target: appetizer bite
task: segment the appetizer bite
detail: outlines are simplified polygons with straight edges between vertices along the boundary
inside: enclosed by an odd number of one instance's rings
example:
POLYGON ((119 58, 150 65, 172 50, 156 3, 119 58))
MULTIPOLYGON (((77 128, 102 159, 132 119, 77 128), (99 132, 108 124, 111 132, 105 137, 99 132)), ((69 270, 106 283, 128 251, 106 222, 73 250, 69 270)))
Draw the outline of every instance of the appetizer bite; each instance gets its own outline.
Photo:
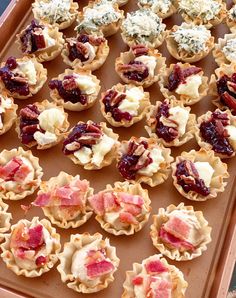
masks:
POLYGON ((0 94, 0 135, 1 135, 5 133, 9 130, 10 130, 14 123, 17 117, 17 116, 16 112, 18 107, 14 102, 13 98, 7 95, 8 94, 4 91, 1 91, 0 94))
POLYGON ((212 229, 208 224, 201 211, 194 211, 193 206, 185 206, 183 202, 177 206, 173 205, 169 205, 166 209, 162 208, 159 209, 158 214, 153 216, 153 223, 151 226, 151 236, 154 246, 164 255, 173 260, 180 261, 184 261, 193 259, 202 255, 203 251, 207 250, 207 244, 211 242, 211 231, 212 229))
POLYGON ((11 224, 10 222, 12 218, 12 214, 7 212, 9 206, 6 204, 1 200, 0 201, 0 241, 1 243, 4 238, 4 236, 3 234, 7 232, 10 228, 11 224))
POLYGON ((116 157, 118 146, 119 145, 118 138, 119 136, 112 131, 109 127, 108 129, 105 122, 97 123, 90 120, 87 123, 79 121, 71 130, 64 141, 63 146, 63 153, 67 156, 76 164, 83 166, 87 170, 97 170, 110 165, 116 157))
POLYGON ((47 149, 58 144, 64 137, 65 134, 69 127, 69 123, 67 120, 68 115, 64 111, 63 107, 58 106, 54 103, 48 101, 48 100, 44 100, 41 102, 37 102, 28 105, 21 109, 18 117, 16 123, 16 131, 21 141, 21 143, 30 148, 37 145, 37 149, 47 149))
POLYGON ((146 121, 147 125, 145 128, 149 135, 149 137, 157 139, 157 141, 161 143, 167 147, 176 146, 180 146, 184 144, 190 140, 194 137, 195 128, 196 124, 196 118, 195 114, 190 114, 190 107, 184 107, 182 102, 178 102, 172 98, 166 99, 163 102, 157 101, 155 106, 150 106, 146 121))
POLYGON ((208 30, 205 26, 201 25, 196 25, 193 23, 188 24, 183 22, 180 26, 174 25, 172 29, 168 33, 166 40, 168 50, 171 55, 178 60, 188 62, 190 63, 199 61, 208 55, 214 46, 214 38, 211 34, 210 30, 208 30))
POLYGON ((39 159, 32 155, 31 151, 25 151, 20 147, 17 149, 7 150, 3 150, 0 154, 0 199, 18 200, 22 199, 31 194, 38 188, 42 178, 43 174, 42 169, 39 164, 39 159))
POLYGON ((50 270, 58 260, 58 254, 61 248, 60 240, 60 236, 52 226, 49 221, 45 219, 39 220, 39 217, 34 217, 31 222, 25 219, 20 220, 17 224, 11 226, 11 232, 8 234, 4 234, 5 241, 1 245, 2 252, 1 255, 2 259, 6 264, 7 268, 13 271, 17 275, 21 275, 32 278, 34 277, 38 277, 50 270))
POLYGON ((157 16, 151 9, 144 9, 144 8, 127 14, 127 18, 123 20, 121 27, 121 31, 122 31, 121 35, 124 42, 130 47, 138 44, 142 44, 150 48, 156 48, 160 46, 163 42, 166 36, 166 31, 165 33, 166 24, 162 23, 162 19, 157 16))
POLYGON ((217 197, 218 193, 223 192, 227 184, 224 180, 230 176, 227 170, 227 164, 223 163, 220 158, 215 156, 214 151, 201 148, 199 151, 192 150, 188 152, 182 152, 180 156, 177 156, 175 161, 172 165, 172 173, 173 183, 176 188, 181 195, 190 200, 197 201, 204 201, 208 199, 212 199, 217 197))
POLYGON ((168 178, 170 171, 170 164, 174 159, 170 154, 171 150, 158 143, 155 139, 151 138, 149 139, 142 137, 139 138, 133 137, 128 141, 122 141, 122 142, 118 151, 118 160, 117 167, 119 172, 123 178, 131 182, 143 183, 147 184, 152 187, 156 186, 164 182, 168 178))
POLYGON ((227 11, 226 23, 232 33, 236 33, 236 5, 233 5, 230 10, 227 11))
POLYGON ((155 49, 150 49, 143 45, 139 44, 131 47, 129 51, 120 54, 120 55, 116 60, 115 65, 115 69, 117 73, 124 82, 128 84, 133 84, 137 86, 143 86, 143 88, 147 88, 153 84, 159 79, 160 75, 163 71, 165 66, 165 62, 166 58, 160 53, 155 49))
POLYGON ((43 181, 40 185, 40 190, 38 191, 36 200, 31 204, 34 206, 41 207, 45 216, 47 216, 51 222, 59 227, 67 229, 72 227, 73 228, 77 228, 83 224, 91 217, 92 213, 92 209, 88 205, 87 201, 88 197, 93 195, 93 188, 90 187, 89 181, 85 180, 81 180, 79 175, 74 176, 74 177, 64 172, 60 172, 58 176, 50 178, 48 181, 43 181))
POLYGON ((213 55, 217 64, 220 66, 222 65, 220 64, 227 64, 236 63, 236 33, 232 33, 234 34, 225 34, 223 39, 221 38, 218 39, 218 43, 216 45, 215 43, 215 48, 213 51, 213 55))
POLYGON ((88 200, 92 208, 96 214, 96 219, 100 224, 103 229, 107 232, 116 235, 131 235, 141 230, 148 220, 150 215, 151 209, 150 204, 151 202, 148 195, 148 191, 142 188, 140 184, 136 183, 132 184, 126 181, 127 182, 115 182, 114 187, 109 184, 106 186, 105 190, 99 192, 93 196, 91 196, 88 200))
POLYGON ((17 58, 10 56, 6 62, 1 63, 0 74, 0 87, 2 91, 6 92, 7 95, 19 99, 26 99, 32 96, 38 92, 43 86, 47 79, 47 70, 42 64, 38 62, 36 58, 32 58, 26 57, 15 59, 17 58))
POLYGON ((63 107, 68 110, 75 111, 81 111, 87 109, 91 107, 95 104, 98 94, 100 90, 100 82, 95 75, 91 75, 91 71, 87 70, 80 70, 76 68, 75 70, 67 69, 61 74, 56 78, 51 79, 49 83, 50 93, 51 98, 55 101, 55 103, 63 107))
POLYGON ((177 0, 138 0, 138 5, 140 8, 149 9, 150 9, 155 13, 161 18, 163 19, 169 17, 175 13, 176 13, 177 0))
POLYGON ((70 242, 65 243, 63 251, 59 255, 60 263, 57 268, 61 275, 61 279, 68 287, 77 292, 84 293, 94 293, 102 290, 108 287, 109 284, 114 281, 113 273, 117 270, 120 261, 116 254, 116 248, 110 245, 110 242, 108 238, 102 239, 102 235, 98 233, 91 235, 88 233, 71 235, 70 242))
POLYGON ((105 119, 112 125, 116 127, 120 127, 121 126, 125 127, 129 127, 135 123, 143 119, 145 115, 150 104, 149 93, 144 91, 141 86, 137 87, 134 85, 123 85, 119 83, 110 89, 102 93, 100 103, 101 107, 101 111, 105 119))
POLYGON ((122 298, 126 298, 157 297, 185 298, 185 293, 188 283, 184 279, 183 273, 176 267, 172 265, 169 265, 165 258, 163 258, 161 254, 157 254, 147 258, 143 260, 141 264, 137 263, 133 264, 133 271, 126 271, 126 279, 123 285, 124 290, 122 298))
POLYGON ((105 1, 115 3, 117 3, 119 7, 120 7, 128 3, 129 0, 102 0, 105 1))

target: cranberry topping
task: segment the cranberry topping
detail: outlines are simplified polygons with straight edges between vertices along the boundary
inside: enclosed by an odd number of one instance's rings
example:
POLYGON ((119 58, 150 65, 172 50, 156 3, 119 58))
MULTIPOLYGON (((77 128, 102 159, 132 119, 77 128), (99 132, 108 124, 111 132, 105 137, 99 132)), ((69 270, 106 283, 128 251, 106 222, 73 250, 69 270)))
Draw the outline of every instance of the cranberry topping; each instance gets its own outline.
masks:
POLYGON ((137 172, 141 169, 147 167, 151 162, 152 164, 152 159, 150 156, 150 152, 146 149, 148 149, 148 143, 145 141, 141 141, 139 144, 138 142, 130 141, 128 147, 127 153, 123 155, 118 163, 118 169, 121 175, 126 179, 130 180, 135 179, 137 172))
POLYGON ((120 65, 119 70, 123 72, 123 75, 129 79, 129 80, 133 80, 138 82, 142 82, 144 80, 149 76, 149 72, 148 68, 145 64, 140 61, 136 61, 134 60, 126 64, 120 65))
POLYGON ((21 48, 23 53, 28 53, 30 54, 35 52, 40 49, 44 49, 46 46, 46 44, 44 36, 42 32, 45 27, 43 25, 39 25, 38 21, 34 20, 32 20, 31 23, 26 29, 23 34, 20 38, 22 45, 22 47, 21 48))
POLYGON ((205 142, 209 143, 212 147, 213 150, 217 153, 223 154, 224 155, 231 156, 234 152, 234 150, 231 145, 228 139, 229 136, 227 131, 224 127, 228 125, 229 123, 228 115, 226 113, 222 113, 218 111, 214 112, 213 111, 211 118, 207 121, 202 122, 200 126, 200 130, 201 136, 205 142))
POLYGON ((101 126, 96 123, 92 122, 90 123, 78 123, 73 129, 63 143, 63 153, 66 155, 72 154, 83 147, 86 147, 91 148, 100 138, 102 134, 101 126))
POLYGON ((38 258, 37 256, 36 262, 35 260, 36 265, 40 267, 41 266, 45 265, 47 262, 47 258, 44 256, 39 256, 38 258))
POLYGON ((236 111, 236 73, 234 73, 231 77, 224 75, 216 82, 217 86, 218 94, 220 95, 220 99, 223 104, 234 110, 235 113, 236 111))
POLYGON ((179 85, 186 82, 185 79, 190 76, 198 73, 202 70, 201 68, 193 66, 188 68, 181 69, 180 65, 179 64, 175 64, 173 70, 170 74, 168 78, 168 84, 166 87, 169 91, 173 91, 178 88, 179 85))
POLYGON ((171 127, 167 126, 162 123, 161 118, 162 117, 168 118, 169 116, 169 105, 167 101, 164 101, 160 106, 158 109, 156 117, 156 133, 158 136, 159 137, 163 139, 167 142, 172 142, 178 135, 178 125, 175 127, 171 127))
POLYGON ((116 91, 111 89, 112 90, 108 90, 102 100, 105 106, 105 111, 106 113, 110 112, 111 113, 114 120, 118 122, 119 122, 123 119, 127 121, 131 121, 132 117, 132 115, 127 112, 122 112, 119 108, 120 103, 126 98, 126 94, 122 93, 123 94, 120 94, 116 91))
POLYGON ((193 191, 203 196, 206 196, 210 194, 210 190, 205 184, 203 180, 199 178, 199 175, 193 163, 190 161, 184 160, 186 161, 181 161, 179 164, 178 162, 176 172, 175 174, 177 179, 177 183, 181 186, 186 193, 190 192, 188 191, 193 191))
POLYGON ((72 75, 68 75, 63 78, 63 80, 51 80, 49 83, 49 88, 53 90, 56 89, 58 92, 61 98, 66 102, 76 103, 80 103, 84 106, 87 102, 87 96, 86 94, 82 94, 80 89, 77 84, 74 76, 72 75))
POLYGON ((41 130, 39 126, 39 122, 38 117, 40 113, 36 105, 34 104, 29 104, 24 108, 20 110, 20 130, 21 142, 24 144, 28 144, 32 142, 35 142, 34 136, 33 136, 36 131, 41 131, 41 130))
POLYGON ((6 62, 5 66, 1 68, 0 69, 0 77, 6 88, 8 90, 12 93, 18 93, 19 95, 26 96, 30 93, 29 86, 27 79, 16 73, 13 73, 12 70, 16 69, 18 64, 15 57, 9 57, 6 62))

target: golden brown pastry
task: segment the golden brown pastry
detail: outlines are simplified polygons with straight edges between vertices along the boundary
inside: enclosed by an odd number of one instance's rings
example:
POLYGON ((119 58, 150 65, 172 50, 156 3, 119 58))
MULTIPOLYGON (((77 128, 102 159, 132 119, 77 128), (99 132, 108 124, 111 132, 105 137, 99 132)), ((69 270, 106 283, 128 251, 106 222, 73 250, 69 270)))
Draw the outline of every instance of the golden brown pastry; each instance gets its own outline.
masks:
POLYGON ((17 112, 18 105, 15 104, 13 98, 9 96, 8 96, 6 92, 2 91, 0 94, 0 135, 4 134, 5 133, 9 130, 10 130, 14 123, 17 117, 16 110, 17 112))
POLYGON ((217 64, 220 66, 222 65, 220 64, 227 64, 236 63, 236 33, 232 33, 234 34, 225 34, 223 39, 221 38, 218 39, 218 43, 216 45, 215 43, 215 48, 213 51, 213 55, 217 64))
POLYGON ((177 9, 176 9, 178 1, 174 0, 138 0, 138 6, 141 8, 150 9, 155 13, 161 18, 164 19, 168 17, 169 17, 175 13, 176 13, 177 9))

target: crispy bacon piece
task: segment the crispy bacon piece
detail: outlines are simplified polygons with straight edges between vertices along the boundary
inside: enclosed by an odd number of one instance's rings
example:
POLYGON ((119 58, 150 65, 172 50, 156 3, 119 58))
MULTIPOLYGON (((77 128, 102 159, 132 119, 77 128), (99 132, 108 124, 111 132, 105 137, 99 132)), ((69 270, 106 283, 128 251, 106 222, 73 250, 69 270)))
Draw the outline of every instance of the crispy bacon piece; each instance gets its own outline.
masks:
POLYGON ((159 274, 165 272, 169 271, 168 270, 163 264, 160 260, 149 260, 151 261, 147 261, 149 262, 145 264, 145 268, 148 274, 159 274))
POLYGON ((170 233, 179 238, 180 239, 187 239, 189 235, 190 231, 190 226, 183 220, 175 216, 172 216, 165 224, 165 230, 170 233))
POLYGON ((96 213, 96 214, 101 215, 103 215, 105 211, 104 202, 103 194, 101 193, 99 193, 93 196, 88 198, 88 200, 91 206, 96 213))
POLYGON ((138 221, 136 219, 131 213, 127 212, 120 212, 119 214, 119 218, 120 222, 128 224, 132 224, 137 225, 138 223, 138 221))
POLYGON ((132 283, 134 286, 137 285, 142 285, 143 283, 143 277, 139 276, 137 276, 132 279, 132 283))
POLYGON ((133 195, 125 192, 118 192, 117 195, 117 200, 118 202, 122 202, 126 204, 131 204, 136 205, 140 207, 144 204, 144 201, 142 197, 137 195, 133 195))
POLYGON ((114 269, 114 265, 110 262, 106 260, 103 260, 103 261, 96 263, 90 264, 86 266, 87 270, 87 274, 89 278, 95 278, 100 277, 113 271, 114 269))
POLYGON ((166 280, 160 280, 160 279, 151 284, 151 297, 156 298, 169 298, 173 295, 171 295, 172 289, 172 283, 166 280))
POLYGON ((104 206, 105 212, 107 212, 111 211, 115 209, 119 206, 117 203, 116 198, 112 192, 106 192, 108 193, 103 193, 104 206))
POLYGON ((0 178, 4 180, 5 181, 10 181, 23 182, 24 180, 30 172, 30 170, 28 166, 24 164, 22 160, 21 159, 17 157, 13 157, 6 165, 2 166, 0 166, 0 178))

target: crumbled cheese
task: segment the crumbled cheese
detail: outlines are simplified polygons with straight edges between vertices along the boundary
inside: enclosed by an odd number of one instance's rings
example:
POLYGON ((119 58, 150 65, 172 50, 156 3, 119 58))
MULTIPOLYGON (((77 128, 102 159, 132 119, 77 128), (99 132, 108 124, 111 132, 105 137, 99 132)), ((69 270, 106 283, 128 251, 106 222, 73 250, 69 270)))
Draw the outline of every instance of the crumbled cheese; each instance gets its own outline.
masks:
POLYGON ((93 94, 96 90, 96 86, 98 85, 94 81, 92 77, 87 75, 75 74, 75 80, 77 84, 81 91, 85 94, 93 94))
POLYGON ((136 61, 142 62, 144 64, 148 67, 149 74, 152 78, 154 76, 154 72, 156 67, 156 58, 154 56, 142 55, 143 56, 139 56, 134 59, 136 61))
POLYGON ((50 108, 41 112, 39 116, 38 115, 39 125, 43 130, 54 133, 56 129, 62 126, 64 121, 65 121, 65 117, 64 112, 57 108, 50 108))
POLYGON ((214 170, 211 165, 207 162, 195 162, 194 165, 197 170, 197 171, 199 175, 200 179, 202 179, 207 187, 209 187, 211 182, 212 177, 214 172, 214 170))
POLYGON ((132 116, 137 116, 138 114, 138 110, 140 105, 140 101, 144 96, 143 92, 137 87, 133 87, 127 90, 126 91, 126 98, 120 103, 119 108, 122 112, 127 112, 132 116))
POLYGON ((227 40, 227 41, 225 45, 222 49, 222 51, 224 54, 227 60, 229 60, 231 62, 236 62, 236 38, 231 39, 227 40))
POLYGON ((169 109, 169 116, 168 118, 178 123, 178 128, 179 136, 181 136, 185 133, 186 129, 186 127, 189 117, 189 112, 187 109, 180 107, 176 106, 169 109))
POLYGON ((152 160, 152 161, 147 167, 143 168, 138 171, 138 174, 148 176, 150 177, 160 169, 160 164, 165 161, 164 156, 163 158, 161 149, 155 148, 154 148, 150 150, 150 157, 152 160))
POLYGON ((55 46, 56 42, 57 41, 49 36, 48 28, 45 27, 43 30, 42 34, 43 34, 46 45, 47 46, 43 49, 48 48, 55 46))
POLYGON ((59 24, 70 19, 71 19, 72 14, 70 13, 71 5, 70 0, 51 0, 47 2, 43 1, 35 1, 34 6, 39 18, 42 19, 48 20, 49 24, 59 23, 59 24))
POLYGON ((36 140, 38 144, 43 146, 44 145, 50 144, 56 141, 57 140, 57 136, 53 133, 46 131, 45 133, 38 131, 36 131, 33 136, 35 140, 36 140))
POLYGON ((168 12, 169 11, 173 1, 171 0, 138 0, 140 6, 149 6, 152 11, 156 12, 160 12, 164 14, 168 12))
POLYGON ((90 162, 92 157, 92 150, 90 148, 86 147, 83 147, 77 151, 74 152, 74 156, 83 164, 86 164, 90 162))
POLYGON ((96 144, 92 146, 93 156, 91 161, 93 161, 91 162, 97 166, 100 166, 106 154, 111 151, 112 148, 115 142, 113 138, 111 138, 104 134, 100 139, 100 141, 96 144))
POLYGON ((180 83, 176 90, 174 91, 178 94, 190 96, 191 98, 195 98, 199 97, 199 87, 202 83, 202 78, 201 76, 197 74, 198 75, 192 75, 186 78, 185 82, 184 83, 180 83))
POLYGON ((228 15, 231 20, 235 21, 236 19, 236 5, 235 5, 228 11, 228 15))
POLYGON ((227 131, 229 135, 229 139, 233 141, 236 141, 236 127, 232 125, 227 125, 225 128, 227 131))
POLYGON ((135 39, 137 43, 146 44, 155 42, 156 38, 165 30, 166 25, 162 23, 161 19, 153 12, 149 9, 141 9, 127 14, 127 16, 122 25, 123 30, 123 34, 129 38, 131 38, 135 39))
POLYGON ((221 4, 219 2, 212 0, 207 0, 209 1, 203 0, 197 0, 199 1, 191 0, 180 0, 179 3, 179 10, 187 14, 188 15, 192 18, 201 17, 204 21, 208 21, 214 19, 219 13, 221 8, 221 4))
POLYGON ((3 128, 2 115, 3 114, 9 109, 10 109, 13 103, 11 99, 6 97, 4 97, 0 95, 0 129, 2 129, 3 128))
POLYGON ((207 47, 206 42, 210 39, 211 35, 210 31, 206 29, 206 27, 202 25, 196 26, 198 25, 193 25, 192 27, 188 27, 187 23, 182 23, 177 29, 176 31, 171 33, 171 35, 174 39, 178 45, 178 50, 184 50, 189 53, 196 54, 202 51, 206 51, 207 47))
POLYGON ((28 80, 28 83, 31 85, 35 85, 37 81, 37 75, 34 63, 30 60, 26 61, 22 61, 24 62, 18 61, 17 62, 17 66, 18 67, 11 71, 16 74, 17 73, 28 80))

